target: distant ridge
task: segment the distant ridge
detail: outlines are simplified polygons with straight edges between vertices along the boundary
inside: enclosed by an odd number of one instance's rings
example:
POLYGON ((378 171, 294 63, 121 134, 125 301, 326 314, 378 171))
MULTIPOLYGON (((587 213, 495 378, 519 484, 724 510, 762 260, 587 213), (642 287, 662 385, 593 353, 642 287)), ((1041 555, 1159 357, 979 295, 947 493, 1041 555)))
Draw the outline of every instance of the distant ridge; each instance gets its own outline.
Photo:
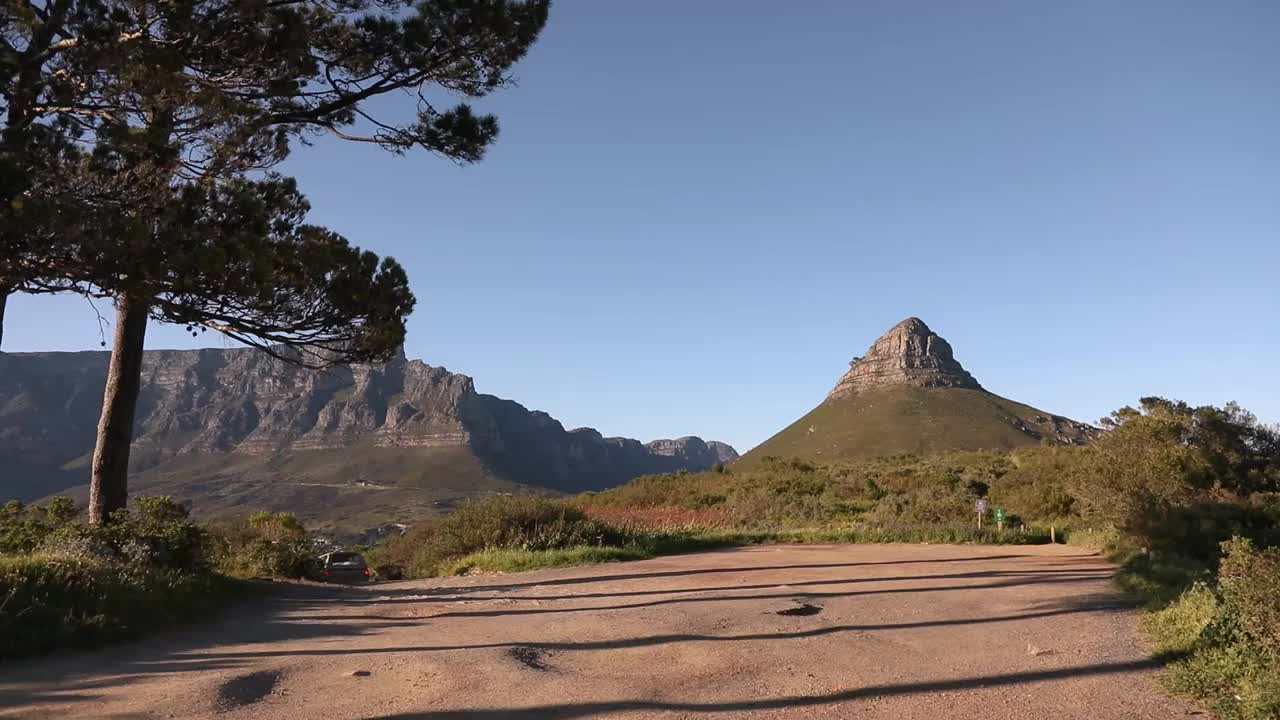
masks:
MULTIPOLYGON (((649 442, 604 436, 589 427, 568 431, 552 416, 476 390, 472 378, 398 355, 386 364, 341 366, 322 373, 301 369, 249 348, 146 352, 136 423, 131 482, 134 492, 174 494, 206 513, 243 509, 288 510, 340 520, 364 513, 377 525, 477 493, 517 491, 523 488, 569 492, 608 488, 643 474, 704 469, 738 458, 731 446, 694 437, 649 442)), ((66 491, 83 493, 108 363, 106 352, 0 353, 0 498, 29 500, 66 491)))
POLYGON ((903 453, 925 453, 946 450, 1007 449, 1041 443, 1086 444, 1098 431, 1091 426, 989 393, 954 357, 951 345, 917 317, 910 317, 893 326, 870 346, 864 355, 855 358, 824 401, 819 406, 747 454, 742 461, 749 463, 766 456, 795 456, 818 460, 833 460, 903 453))

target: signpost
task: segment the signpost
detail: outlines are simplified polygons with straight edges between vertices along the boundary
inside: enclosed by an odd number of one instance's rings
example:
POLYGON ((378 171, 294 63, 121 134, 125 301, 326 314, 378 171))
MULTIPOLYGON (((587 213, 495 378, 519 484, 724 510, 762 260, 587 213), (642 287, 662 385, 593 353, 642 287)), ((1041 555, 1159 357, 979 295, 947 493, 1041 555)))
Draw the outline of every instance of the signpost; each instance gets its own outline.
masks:
POLYGON ((998 526, 998 530, 1003 531, 1003 525, 1007 517, 1005 509, 1001 508, 995 508, 993 511, 993 517, 998 526))
POLYGON ((981 530, 983 517, 985 514, 987 507, 987 502, 985 498, 980 498, 975 501, 975 509, 977 517, 977 526, 981 530))

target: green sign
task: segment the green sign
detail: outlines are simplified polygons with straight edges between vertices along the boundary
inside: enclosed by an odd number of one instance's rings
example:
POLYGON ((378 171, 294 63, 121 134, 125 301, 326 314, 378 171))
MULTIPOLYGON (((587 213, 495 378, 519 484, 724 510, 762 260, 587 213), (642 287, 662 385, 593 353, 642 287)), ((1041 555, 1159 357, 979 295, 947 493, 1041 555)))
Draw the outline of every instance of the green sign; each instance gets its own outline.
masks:
POLYGON ((995 521, 1000 522, 1004 522, 1006 519, 1006 513, 1005 509, 1001 508, 995 508, 993 511, 993 516, 995 521))

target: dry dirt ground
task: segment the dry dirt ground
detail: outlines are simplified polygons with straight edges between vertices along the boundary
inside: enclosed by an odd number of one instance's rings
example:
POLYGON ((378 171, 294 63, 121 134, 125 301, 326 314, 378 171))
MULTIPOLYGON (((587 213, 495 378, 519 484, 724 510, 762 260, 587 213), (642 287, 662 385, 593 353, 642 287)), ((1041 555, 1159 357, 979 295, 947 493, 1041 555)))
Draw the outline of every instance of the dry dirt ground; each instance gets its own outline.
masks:
POLYGON ((4 666, 0 680, 0 718, 224 718, 299 719, 392 718, 399 720, 579 718, 714 718, 1023 719, 1165 719, 1197 714, 1196 709, 1162 694, 1153 683, 1154 666, 1135 634, 1135 614, 1108 586, 1113 568, 1096 556, 1060 546, 1026 548, 922 545, 757 547, 599 566, 349 588, 295 585, 265 601, 239 608, 213 623, 94 653, 58 656, 4 666))

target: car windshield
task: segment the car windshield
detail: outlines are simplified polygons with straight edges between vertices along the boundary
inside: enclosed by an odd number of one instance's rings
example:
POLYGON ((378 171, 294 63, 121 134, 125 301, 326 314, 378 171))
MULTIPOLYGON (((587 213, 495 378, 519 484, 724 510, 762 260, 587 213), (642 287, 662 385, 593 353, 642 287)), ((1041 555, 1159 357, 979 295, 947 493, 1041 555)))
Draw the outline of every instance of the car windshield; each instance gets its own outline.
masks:
POLYGON ((329 563, 350 563, 362 561, 362 557, 357 553, 343 552, 333 553, 329 556, 329 563))

